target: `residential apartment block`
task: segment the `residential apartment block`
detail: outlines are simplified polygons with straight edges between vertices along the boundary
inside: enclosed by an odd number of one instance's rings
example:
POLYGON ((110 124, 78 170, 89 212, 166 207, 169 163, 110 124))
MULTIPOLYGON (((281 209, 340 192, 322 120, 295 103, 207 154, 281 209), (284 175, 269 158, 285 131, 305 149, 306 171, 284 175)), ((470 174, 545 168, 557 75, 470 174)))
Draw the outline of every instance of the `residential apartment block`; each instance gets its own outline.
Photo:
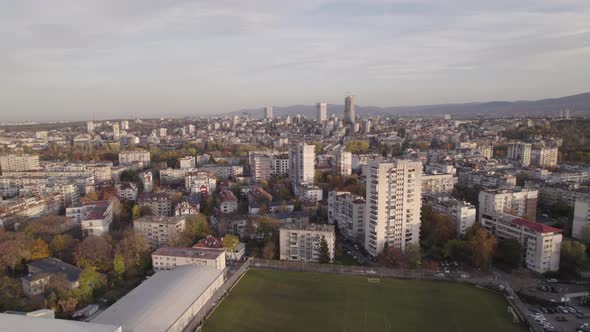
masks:
POLYGON ((364 243, 365 235, 364 236, 365 204, 366 204, 365 200, 362 196, 354 195, 346 191, 330 191, 328 195, 328 224, 337 225, 341 233, 347 238, 360 243, 364 243))
POLYGON ((311 224, 305 225, 298 223, 292 223, 281 226, 279 231, 280 251, 280 260, 311 262, 319 262, 320 254, 320 244, 323 237, 327 241, 330 259, 334 260, 335 238, 334 226, 330 225, 311 224))
POLYGON ((137 219, 133 222, 135 231, 139 233, 146 241, 152 249, 155 249, 166 245, 171 241, 175 240, 185 228, 186 217, 184 216, 165 217, 161 216, 145 216, 137 219))
POLYGON ((66 208, 66 216, 72 219, 81 225, 84 236, 100 236, 109 232, 111 224, 113 220, 113 203, 110 201, 91 201, 76 205, 66 208))
POLYGON ((573 219, 572 236, 573 238, 581 240, 587 240, 583 239, 584 229, 586 225, 590 224, 590 199, 579 199, 575 201, 574 215, 573 219))
POLYGON ((520 162, 522 166, 529 166, 531 163, 531 153, 532 145, 529 143, 516 142, 508 144, 507 157, 509 159, 515 160, 520 162))
POLYGON ((138 204, 140 208, 146 207, 150 209, 154 216, 172 216, 172 200, 169 194, 164 192, 152 193, 145 193, 145 192, 139 195, 138 204))
POLYGON ((539 223, 508 214, 500 213, 493 213, 485 216, 481 220, 482 225, 493 234, 500 239, 516 239, 521 245, 524 252, 524 261, 527 267, 531 270, 540 273, 559 270, 560 254, 562 239, 562 230, 539 223))
POLYGON ((409 245, 415 245, 419 243, 420 232, 421 190, 422 163, 408 160, 397 160, 387 163, 375 161, 369 163, 366 184, 365 241, 365 248, 373 257, 381 253, 385 244, 404 250, 409 245))
POLYGON ((433 210, 449 217, 452 219, 455 225, 457 234, 462 235, 466 233, 467 229, 474 225, 476 221, 476 207, 468 202, 461 201, 445 195, 434 195, 426 198, 427 204, 431 205, 433 210))
POLYGON ((538 191, 518 188, 508 190, 504 189, 491 189, 480 191, 478 199, 479 205, 479 216, 481 221, 482 216, 491 214, 494 212, 500 212, 507 213, 531 219, 535 219, 536 215, 538 191))
POLYGON ((34 170, 40 169, 39 156, 37 155, 2 155, 0 158, 0 168, 3 174, 6 172, 18 172, 34 170))
POLYGON ((120 151, 119 154, 119 165, 122 166, 132 165, 139 162, 145 167, 149 166, 151 162, 151 157, 149 151, 120 151))
POLYGON ((311 185, 314 183, 315 171, 315 146, 302 143, 296 143, 291 146, 289 152, 289 158, 290 162, 289 171, 290 177, 294 186, 304 183, 311 185))

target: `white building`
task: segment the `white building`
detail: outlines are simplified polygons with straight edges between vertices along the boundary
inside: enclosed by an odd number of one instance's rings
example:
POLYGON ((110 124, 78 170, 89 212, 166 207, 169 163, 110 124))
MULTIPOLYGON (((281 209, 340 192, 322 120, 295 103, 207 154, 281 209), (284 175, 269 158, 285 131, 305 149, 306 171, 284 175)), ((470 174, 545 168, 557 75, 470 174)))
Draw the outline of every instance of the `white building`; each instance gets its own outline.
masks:
POLYGON ((71 206, 66 209, 66 217, 72 218, 75 221, 81 225, 84 236, 93 236, 91 235, 99 236, 108 233, 113 219, 113 203, 109 201, 91 201, 89 202, 85 202, 79 205, 71 206))
POLYGON ((458 182, 458 178, 450 174, 422 174, 422 192, 439 193, 451 193, 458 182))
POLYGON ((143 184, 143 191, 146 192, 152 192, 153 190, 153 173, 150 171, 146 171, 142 173, 141 174, 141 180, 143 184))
POLYGON ((148 167, 151 161, 150 152, 148 151, 143 151, 137 150, 139 151, 121 151, 119 154, 119 166, 126 166, 135 164, 137 162, 141 162, 144 167, 148 167))
POLYGON ((136 184, 132 182, 125 182, 123 183, 116 183, 115 187, 117 191, 117 196, 118 198, 127 200, 132 201, 136 201, 138 197, 139 190, 136 184))
POLYGON ((4 331, 17 332, 29 332, 33 331, 54 332, 123 332, 121 326, 108 325, 61 319, 54 319, 54 314, 53 310, 44 309, 36 311, 30 312, 26 314, 20 314, 0 313, 0 325, 4 331))
POLYGON ((373 257, 381 253, 385 244, 398 248, 404 251, 408 245, 418 245, 420 236, 421 186, 422 163, 408 160, 396 160, 391 163, 371 162, 367 165, 368 171, 366 183, 366 196, 367 202, 365 216, 365 248, 373 257))
POLYGON ((448 196, 437 196, 430 200, 433 210, 449 217, 452 219, 456 227, 456 234, 463 235, 466 233, 467 229, 474 225, 476 221, 476 207, 466 202, 457 200, 448 196))
POLYGON ((346 238, 356 241, 363 244, 365 239, 364 232, 365 206, 366 202, 362 196, 354 195, 346 191, 330 191, 328 195, 328 224, 337 224, 340 231, 346 238))
POLYGON ((226 255, 224 249, 206 249, 190 247, 191 248, 182 248, 162 247, 152 253, 152 261, 154 271, 169 270, 175 269, 177 266, 190 265, 202 265, 220 270, 224 270, 226 266, 226 255))
POLYGON ((492 189, 480 191, 478 199, 479 205, 479 211, 480 221, 483 215, 490 215, 494 212, 500 212, 512 214, 523 217, 534 219, 536 215, 538 191, 536 190, 520 189, 513 189, 509 190, 503 189, 492 189))
POLYGON ((356 121, 355 111, 354 98, 353 96, 346 96, 345 99, 344 121, 344 122, 348 124, 355 123, 356 121))
POLYGON ((113 134, 113 140, 118 141, 120 137, 120 127, 118 122, 114 122, 112 126, 113 134))
POLYGON ((138 204, 140 208, 149 208, 153 215, 160 216, 171 216, 172 212, 172 202, 171 198, 169 194, 165 192, 155 192, 149 193, 143 192, 145 193, 140 194, 138 200, 138 204))
POLYGON ((524 166, 529 166, 531 162, 531 151, 532 145, 529 143, 515 142, 517 143, 511 143, 508 145, 507 156, 508 159, 516 160, 520 162, 524 166))
POLYGON ((188 156, 184 157, 179 160, 181 169, 186 169, 195 168, 196 166, 196 161, 195 157, 191 156, 188 156))
POLYGON ((290 176, 293 185, 298 185, 304 183, 312 185, 314 183, 315 171, 315 146, 302 143, 296 143, 291 146, 289 152, 289 157, 290 163, 289 168, 290 176))
POLYGON ((186 173, 184 178, 185 188, 192 193, 209 194, 213 193, 215 189, 217 184, 217 180, 215 176, 211 172, 205 171, 191 171, 186 173))
POLYGON ((317 116, 317 121, 321 123, 327 120, 328 108, 328 104, 325 102, 320 102, 316 104, 317 116))
POLYGON ((0 168, 3 174, 6 172, 19 172, 32 170, 36 170, 40 169, 39 156, 37 155, 2 155, 0 158, 0 168))
POLYGON ((494 214, 484 216, 481 220, 482 225, 493 234, 500 239, 514 239, 518 240, 523 249, 525 263, 528 268, 536 272, 541 273, 559 270, 560 254, 562 239, 562 231, 559 229, 504 213, 492 213, 494 214))
POLYGON ((318 262, 320 257, 320 243, 324 237, 328 245, 328 250, 331 261, 334 259, 335 241, 335 237, 334 226, 330 225, 311 224, 305 225, 298 223, 293 223, 282 225, 279 232, 280 250, 280 260, 311 262, 318 262))
POLYGON ((272 160, 271 153, 266 151, 253 151, 249 153, 249 162, 252 182, 257 183, 271 178, 272 172, 272 160))
POLYGON ((224 283, 224 271, 205 266, 193 265, 186 265, 167 271, 160 271, 152 276, 97 316, 91 320, 92 323, 122 326, 123 332, 165 331, 172 332, 182 332, 192 321, 197 314, 224 283))
POLYGON ((315 203, 321 201, 323 198, 323 191, 319 186, 311 185, 304 183, 296 186, 295 191, 298 197, 300 197, 302 201, 307 202, 311 202, 315 203))
POLYGON ((167 245, 169 241, 174 241, 185 228, 186 220, 185 216, 164 217, 154 216, 145 216, 133 221, 135 231, 139 233, 144 238, 151 248, 155 249, 167 245))
POLYGON ((238 208, 238 200, 231 190, 221 190, 218 195, 217 198, 218 207, 221 212, 225 214, 229 214, 237 212, 238 208))
POLYGON ((273 110, 272 106, 266 106, 264 109, 264 115, 265 119, 272 119, 273 117, 273 110))
POLYGON ((272 156, 272 168, 271 173, 272 175, 281 176, 288 176, 289 172, 289 157, 288 153, 283 153, 281 154, 277 154, 272 156))
POLYGON ((573 222, 572 233, 572 237, 579 240, 583 240, 582 238, 584 226, 590 223, 590 200, 586 199, 576 199, 575 204, 573 222))
POLYGON ((543 168, 552 168, 557 166, 558 154, 558 147, 539 147, 531 150, 531 164, 543 168))
POLYGON ((352 173, 352 154, 350 151, 346 151, 346 147, 342 146, 337 149, 334 153, 335 169, 336 174, 346 176, 350 176, 352 173))

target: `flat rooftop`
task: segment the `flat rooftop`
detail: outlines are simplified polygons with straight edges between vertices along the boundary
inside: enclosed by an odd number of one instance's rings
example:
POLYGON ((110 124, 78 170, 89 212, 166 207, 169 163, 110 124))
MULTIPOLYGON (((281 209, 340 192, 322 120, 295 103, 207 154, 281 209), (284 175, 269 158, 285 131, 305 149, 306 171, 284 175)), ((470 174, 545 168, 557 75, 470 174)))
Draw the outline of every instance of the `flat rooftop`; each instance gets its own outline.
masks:
POLYGON ((198 247, 182 248, 162 247, 153 252, 152 255, 182 257, 190 258, 211 259, 217 259, 221 255, 225 254, 225 250, 221 249, 208 248, 198 247))
POLYGON ((205 266, 186 265, 177 267, 173 270, 159 271, 96 317, 92 319, 92 323, 122 326, 124 332, 167 331, 174 322, 207 290, 214 281, 222 275, 223 271, 205 266))
POLYGON ((121 332, 122 330, 120 326, 108 325, 82 322, 76 321, 57 319, 30 317, 25 315, 9 314, 0 313, 0 332, 29 332, 33 331, 54 332, 121 332))

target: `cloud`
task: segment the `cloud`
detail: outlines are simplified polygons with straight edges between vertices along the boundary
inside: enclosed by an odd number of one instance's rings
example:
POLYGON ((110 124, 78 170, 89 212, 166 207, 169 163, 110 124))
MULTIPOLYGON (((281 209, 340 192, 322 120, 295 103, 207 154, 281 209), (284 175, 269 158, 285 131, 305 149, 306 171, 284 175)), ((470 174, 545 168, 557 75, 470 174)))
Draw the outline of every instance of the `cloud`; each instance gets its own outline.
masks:
POLYGON ((0 3, 0 110, 10 110, 6 116, 31 118, 48 109, 61 118, 82 117, 93 112, 109 118, 123 112, 158 114, 190 110, 222 112, 268 104, 310 103, 319 98, 339 103, 344 90, 355 90, 362 104, 391 105, 461 101, 469 98, 496 99, 531 99, 580 92, 588 88, 582 74, 590 74, 587 64, 589 41, 590 2, 583 0, 497 0, 333 1, 311 0, 286 1, 264 0, 241 1, 235 0, 166 1, 162 0, 85 0, 21 1, 0 3), (515 96, 523 90, 523 85, 535 85, 537 90, 526 90, 530 95, 515 96), (556 73, 556 66, 564 69, 556 73))

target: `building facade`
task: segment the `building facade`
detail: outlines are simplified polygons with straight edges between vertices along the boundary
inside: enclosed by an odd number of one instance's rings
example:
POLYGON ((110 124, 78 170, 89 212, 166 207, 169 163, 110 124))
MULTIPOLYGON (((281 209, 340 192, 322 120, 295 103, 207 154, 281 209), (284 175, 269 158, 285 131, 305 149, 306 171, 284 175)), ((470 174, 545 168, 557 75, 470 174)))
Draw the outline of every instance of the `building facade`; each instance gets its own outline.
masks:
POLYGON ((302 143, 296 143, 291 146, 289 152, 289 159, 290 163, 289 168, 290 177, 293 185, 299 185, 305 183, 311 185, 314 183, 315 171, 315 146, 302 143))
POLYGON ((323 237, 328 245, 328 253, 332 262, 334 258, 335 242, 335 237, 334 226, 330 225, 311 224, 307 225, 302 225, 298 223, 294 223, 281 226, 279 231, 280 255, 281 260, 312 262, 319 263, 320 255, 320 244, 323 237))
POLYGON ((420 217, 421 205, 421 184, 422 166, 421 162, 406 160, 396 160, 390 163, 374 162, 369 162, 366 185, 365 238, 365 249, 374 257, 382 252, 385 243, 404 251, 408 245, 415 245, 419 243, 421 221, 420 217))
POLYGON ((346 191, 331 191, 328 195, 328 223, 333 225, 336 224, 341 233, 347 238, 357 242, 363 244, 365 237, 364 232, 365 206, 366 202, 364 198, 361 196, 354 195, 346 191))
POLYGON ((171 241, 175 240, 185 228, 186 220, 185 216, 164 217, 158 216, 145 216, 133 221, 135 231, 139 233, 151 247, 153 249, 165 246, 171 241))

